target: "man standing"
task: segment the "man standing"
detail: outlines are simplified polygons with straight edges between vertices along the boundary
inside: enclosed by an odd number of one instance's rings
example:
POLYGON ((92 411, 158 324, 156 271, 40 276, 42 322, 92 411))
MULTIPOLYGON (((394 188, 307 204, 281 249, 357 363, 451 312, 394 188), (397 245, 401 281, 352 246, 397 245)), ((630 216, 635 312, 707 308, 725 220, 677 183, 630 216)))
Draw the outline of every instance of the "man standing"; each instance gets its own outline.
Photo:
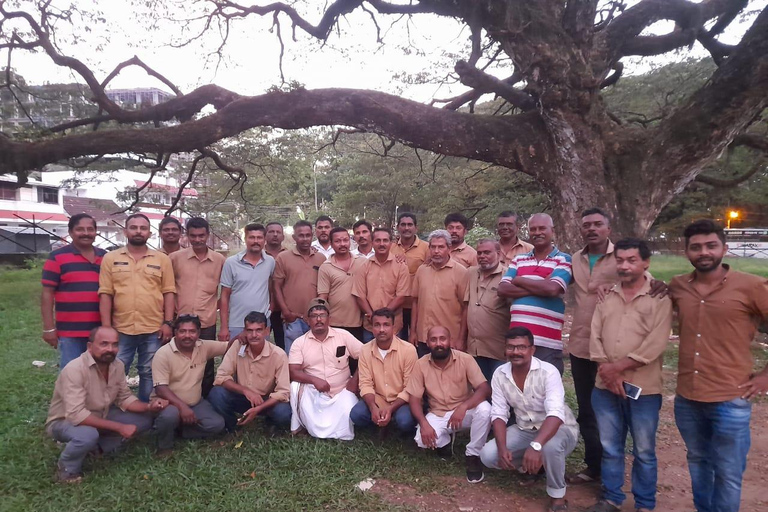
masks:
POLYGON ((226 259, 221 276, 221 296, 220 307, 221 327, 218 340, 227 341, 235 338, 244 329, 243 320, 251 310, 269 314, 271 301, 272 278, 276 265, 275 260, 264 252, 266 230, 262 224, 251 223, 245 226, 244 230, 246 249, 237 254, 226 259))
POLYGON ((518 234, 517 214, 510 211, 504 211, 498 214, 497 223, 497 233, 501 249, 501 257, 500 259, 503 264, 508 266, 514 257, 518 255, 527 253, 533 250, 533 245, 519 239, 518 234))
POLYGON ((668 297, 654 298, 650 295, 651 283, 646 274, 650 264, 651 251, 645 242, 637 239, 625 239, 615 243, 614 252, 620 283, 613 287, 596 309, 591 326, 590 356, 599 365, 598 376, 591 403, 597 419, 602 447, 602 496, 600 501, 589 510, 593 512, 608 512, 619 511, 625 499, 623 491, 626 433, 631 432, 633 443, 632 490, 636 511, 648 512, 656 507, 657 466, 655 443, 663 392, 662 371, 663 355, 668 343, 672 322, 672 303, 668 297), (641 388, 640 396, 627 397, 624 382, 641 388))
POLYGON ((43 340, 54 348, 58 348, 60 353, 59 370, 85 352, 90 331, 100 325, 98 288, 100 266, 106 251, 93 246, 97 231, 96 222, 89 214, 81 213, 73 216, 69 219, 68 228, 71 244, 51 252, 43 267, 42 278, 41 309, 43 328, 43 340))
POLYGON ((162 246, 159 250, 159 252, 169 255, 180 250, 181 250, 180 239, 182 232, 182 227, 179 220, 170 216, 165 216, 161 221, 159 225, 159 229, 162 246))
POLYGON ((333 221, 328 215, 320 215, 315 222, 315 232, 317 239, 310 245, 314 248, 327 259, 333 254, 333 249, 330 240, 330 232, 333 228, 333 221))
POLYGON ((349 415, 358 400, 355 394, 357 386, 357 375, 353 379, 349 366, 349 358, 359 359, 363 344, 346 331, 329 327, 329 309, 326 301, 314 298, 309 304, 307 311, 311 331, 296 340, 289 355, 289 367, 291 382, 291 404, 292 410, 291 431, 298 434, 303 428, 313 437, 346 440, 354 440, 354 430, 349 415))
POLYGON ((449 232, 451 239, 451 247, 450 256, 466 268, 477 265, 477 257, 475 249, 465 243, 464 239, 468 229, 468 221, 467 217, 460 213, 456 212, 447 215, 444 220, 445 229, 449 232))
POLYGON ((414 277, 411 292, 413 304, 410 332, 410 341, 416 346, 420 357, 429 352, 426 344, 428 331, 433 326, 441 325, 449 330, 452 347, 462 351, 466 350, 467 326, 467 291, 469 280, 469 271, 450 257, 451 234, 444 230, 436 230, 429 234, 428 241, 430 253, 430 263, 419 268, 414 277))
POLYGON ((591 401, 597 373, 598 364, 590 359, 590 335, 592 318, 598 302, 598 290, 612 286, 618 282, 618 276, 614 254, 614 247, 609 238, 611 231, 609 218, 605 212, 598 208, 592 208, 582 212, 580 229, 581 235, 586 245, 583 249, 575 253, 572 261, 574 296, 575 304, 568 346, 574 385, 578 406, 578 415, 577 419, 584 442, 584 460, 586 469, 572 477, 569 482, 575 484, 599 481, 601 472, 602 449, 597 423, 591 401))
POLYGON ((362 256, 370 260, 374 256, 375 252, 372 245, 372 233, 373 227, 371 223, 364 219, 362 219, 354 223, 353 230, 354 239, 358 247, 350 252, 355 256, 362 256))
POLYGON ((353 256, 350 251, 350 238, 346 229, 342 227, 336 227, 330 233, 331 243, 335 253, 319 267, 317 293, 320 298, 328 301, 330 309, 331 326, 347 330, 359 340, 363 341, 362 313, 356 299, 352 294, 355 274, 366 264, 366 258, 353 256))
POLYGON ((276 426, 286 430, 290 428, 291 409, 289 403, 290 384, 289 377, 288 358, 283 350, 269 343, 266 339, 270 332, 265 314, 253 310, 244 319, 245 344, 232 343, 218 369, 214 387, 209 397, 210 402, 214 409, 224 418, 227 431, 232 432, 239 425, 245 425, 260 415, 265 417, 276 426), (238 422, 235 414, 244 414, 238 422))
POLYGON ((396 313, 395 330, 399 331, 402 327, 402 314, 400 310, 405 299, 409 294, 408 286, 410 278, 407 266, 397 260, 390 250, 391 246, 391 232, 386 228, 379 227, 374 229, 373 235, 374 257, 366 261, 356 274, 352 293, 364 315, 363 325, 364 329, 363 341, 367 342, 373 339, 371 319, 374 310, 384 308, 396 313))
MULTIPOLYGON (((203 218, 194 216, 188 220, 186 226, 187 238, 191 247, 174 252, 170 256, 175 276, 176 296, 176 314, 194 314, 199 317, 202 326, 200 335, 201 339, 216 340, 218 289, 225 260, 224 256, 208 248, 207 243, 210 233, 209 223, 203 218)), ((213 385, 215 375, 213 360, 208 360, 202 384, 203 397, 207 397, 213 385)))
POLYGON ((500 261, 500 243, 491 239, 480 239, 477 244, 478 266, 474 266, 469 269, 469 285, 466 292, 467 310, 467 352, 474 357, 489 383, 494 371, 505 362, 505 341, 504 334, 509 326, 510 321, 509 302, 498 295, 498 286, 506 270, 500 261))
POLYGON ((309 302, 317 296, 317 284, 319 267, 327 260, 324 255, 312 252, 311 248, 312 240, 312 227, 310 223, 302 220, 293 225, 293 238, 296 244, 292 250, 282 252, 277 258, 273 277, 274 283, 275 298, 280 308, 284 324, 285 340, 285 351, 290 354, 291 345, 295 339, 301 336, 310 329, 304 318, 309 302))
MULTIPOLYGON (((409 212, 403 212, 398 217, 398 223, 397 228, 399 235, 397 243, 392 246, 391 251, 399 261, 404 261, 408 267, 410 276, 409 287, 411 291, 413 278, 419 267, 424 264, 429 255, 429 251, 428 244, 422 240, 417 235, 418 229, 416 216, 409 212)), ((409 330, 411 322, 412 299, 410 296, 405 299, 402 310, 403 314, 403 327, 398 335, 401 339, 409 340, 409 330)))
POLYGON ((523 326, 533 332, 537 358, 552 364, 562 373, 564 369, 562 357, 563 348, 562 339, 565 306, 563 296, 571 279, 571 256, 560 251, 553 245, 554 231, 552 219, 548 214, 539 213, 532 216, 528 223, 530 239, 534 246, 534 250, 527 254, 516 256, 512 261, 498 288, 499 296, 512 299, 510 327, 523 326))
POLYGON ((117 358, 119 334, 112 327, 96 327, 90 333, 86 351, 61 370, 56 382, 46 424, 46 432, 56 440, 66 445, 58 461, 56 479, 63 483, 79 483, 82 479, 82 464, 87 454, 99 448, 104 452, 110 452, 118 448, 122 442, 150 429, 153 421, 151 414, 162 411, 168 404, 164 399, 154 399, 148 404, 138 401, 126 384, 124 367, 117 358))
POLYGON ((700 220, 688 226, 684 233, 686 255, 695 269, 692 273, 673 278, 669 287, 678 314, 680 337, 677 394, 675 398, 675 420, 686 445, 688 465, 691 475, 694 505, 698 512, 735 512, 739 510, 742 478, 750 445, 751 398, 768 391, 768 367, 757 373, 753 373, 753 358, 750 348, 758 323, 768 316, 768 282, 765 278, 735 271, 721 262, 727 251, 723 229, 710 220, 700 220))
POLYGON ((375 425, 380 428, 386 428, 392 420, 402 434, 412 434, 416 424, 408 404, 409 397, 405 389, 417 358, 416 350, 411 344, 395 336, 394 324, 395 314, 389 309, 377 309, 372 316, 372 325, 376 343, 369 343, 363 347, 359 362, 359 383, 361 400, 354 406, 350 414, 350 419, 356 427, 363 428, 375 425))
POLYGON ((526 327, 513 327, 506 335, 506 356, 509 362, 496 369, 492 381, 492 404, 491 419, 495 439, 485 444, 480 455, 484 465, 490 468, 523 472, 537 476, 543 466, 546 472, 547 483, 546 489, 550 499, 550 511, 567 511, 568 507, 565 497, 566 491, 565 469, 567 456, 574 450, 578 441, 578 427, 572 412, 565 402, 565 394, 561 376, 553 365, 534 357, 534 336, 526 327), (511 409, 515 415, 515 424, 507 426, 511 409))
POLYGON ((146 244, 150 234, 150 221, 144 214, 136 213, 126 219, 125 235, 129 245, 106 254, 103 259, 99 279, 99 310, 102 325, 115 328, 120 334, 120 343, 118 357, 124 365, 127 375, 135 355, 138 351, 137 369, 139 376, 139 399, 148 403, 152 388, 152 359, 159 347, 170 340, 172 335, 172 324, 175 308, 175 281, 172 264, 168 256, 148 248, 146 244))
MULTIPOLYGON (((266 244, 264 251, 276 260, 278 255, 285 250, 283 246, 284 236, 283 226, 278 222, 269 222, 266 226, 267 233, 266 238, 266 244)), ((283 323, 279 305, 276 299, 272 301, 272 312, 270 317, 271 331, 276 345, 284 349, 285 347, 283 323)))
POLYGON ((449 456, 452 432, 470 429, 470 439, 465 452, 467 482, 478 483, 485 479, 479 454, 486 441, 490 428, 490 404, 485 400, 490 397, 491 389, 473 358, 467 354, 453 349, 449 330, 442 326, 435 326, 429 329, 427 341, 431 353, 416 362, 406 387, 411 412, 418 423, 415 441, 420 448, 438 449, 441 455, 449 456), (423 411, 425 393, 430 411, 425 415, 423 411))
POLYGON ((224 420, 201 394, 201 385, 206 363, 211 358, 222 355, 229 349, 226 342, 203 340, 199 338, 201 325, 198 317, 191 315, 181 315, 176 320, 173 340, 159 349, 152 363, 152 369, 156 394, 171 404, 156 418, 155 423, 158 439, 158 452, 161 456, 173 449, 176 429, 181 425, 181 436, 190 439, 210 437, 222 432, 225 427, 224 420))

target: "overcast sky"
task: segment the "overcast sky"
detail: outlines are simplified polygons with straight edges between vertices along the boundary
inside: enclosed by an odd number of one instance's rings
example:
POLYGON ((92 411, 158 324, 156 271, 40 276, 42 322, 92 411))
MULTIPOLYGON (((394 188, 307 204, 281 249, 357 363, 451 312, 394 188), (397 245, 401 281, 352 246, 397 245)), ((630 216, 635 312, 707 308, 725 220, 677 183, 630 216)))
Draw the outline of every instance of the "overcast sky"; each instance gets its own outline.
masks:
MULTIPOLYGON (((338 35, 335 31, 324 46, 299 30, 294 43, 287 17, 281 17, 283 40, 286 46, 283 67, 286 79, 302 82, 309 88, 336 87, 368 88, 401 94, 423 102, 433 97, 445 97, 464 91, 462 85, 408 84, 400 74, 434 80, 446 76, 457 58, 467 58, 468 30, 455 20, 428 15, 419 15, 392 25, 395 17, 377 16, 384 38, 384 45, 377 43, 375 29, 368 13, 358 10, 341 20, 338 35)), ((157 15, 151 15, 159 26, 154 30, 147 30, 151 22, 147 13, 134 10, 127 0, 73 0, 83 8, 101 7, 106 23, 84 29, 85 23, 78 23, 75 33, 80 40, 73 45, 73 35, 62 30, 62 49, 88 63, 101 79, 118 63, 136 55, 187 92, 200 85, 214 83, 242 94, 255 95, 280 82, 278 59, 280 48, 276 35, 270 31, 272 17, 263 18, 253 17, 235 23, 222 61, 205 57, 218 46, 219 38, 206 37, 184 48, 172 48, 168 45, 178 41, 182 34, 178 25, 157 20, 157 15)), ((72 73, 57 67, 45 56, 17 53, 12 65, 30 83, 71 82, 77 79, 72 73)), ((680 52, 652 60, 627 62, 629 71, 637 73, 649 69, 649 64, 683 59, 689 56, 703 56, 707 53, 697 43, 692 52, 680 52)), ((141 70, 123 72, 111 87, 135 87, 162 86, 141 70)), ((735 24, 721 40, 730 43, 738 42, 751 20, 735 24)), ((672 28, 670 23, 658 23, 650 31, 664 34, 672 28)), ((758 0, 749 5, 752 10, 765 8, 768 0, 758 0)), ((190 16, 192 1, 177 2, 185 7, 185 15, 190 16)), ((308 7, 308 17, 315 23, 320 14, 308 7)), ((499 68, 492 71, 500 76, 509 74, 509 69, 499 68)), ((54 0, 54 4, 67 4, 72 1, 54 0)), ((307 0, 308 5, 323 4, 313 0, 307 0)))

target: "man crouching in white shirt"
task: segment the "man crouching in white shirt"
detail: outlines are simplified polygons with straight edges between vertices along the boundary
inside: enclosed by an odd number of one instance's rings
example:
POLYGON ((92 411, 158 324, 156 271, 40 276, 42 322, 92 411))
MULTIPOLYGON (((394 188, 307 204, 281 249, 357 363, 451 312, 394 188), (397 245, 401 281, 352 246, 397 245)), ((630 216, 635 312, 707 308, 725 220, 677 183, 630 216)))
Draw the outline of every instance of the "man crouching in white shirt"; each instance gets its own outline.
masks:
POLYGON ((490 468, 509 470, 517 469, 521 473, 537 475, 542 467, 546 470, 547 492, 551 499, 549 512, 567 511, 565 470, 566 458, 574 449, 578 440, 578 428, 574 415, 564 401, 565 394, 560 373, 553 365, 533 357, 535 348, 533 334, 525 327, 514 327, 506 335, 506 357, 509 362, 498 368, 492 376, 492 408, 491 413, 492 427, 495 439, 486 443, 480 454, 483 464, 490 468), (516 424, 507 427, 510 409, 514 409, 516 424))

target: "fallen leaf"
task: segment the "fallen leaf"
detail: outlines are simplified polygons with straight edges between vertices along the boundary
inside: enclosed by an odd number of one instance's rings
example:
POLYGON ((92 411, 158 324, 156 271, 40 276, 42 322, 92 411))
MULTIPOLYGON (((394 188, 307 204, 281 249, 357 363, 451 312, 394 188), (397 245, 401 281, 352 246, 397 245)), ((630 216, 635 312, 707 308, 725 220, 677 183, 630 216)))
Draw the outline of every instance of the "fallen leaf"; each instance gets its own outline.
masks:
POLYGON ((374 486, 375 482, 375 480, 368 478, 358 483, 357 486, 358 489, 364 492, 370 489, 374 486))
POLYGON ((234 447, 236 449, 237 449, 241 448, 244 442, 244 440, 240 440, 234 447))

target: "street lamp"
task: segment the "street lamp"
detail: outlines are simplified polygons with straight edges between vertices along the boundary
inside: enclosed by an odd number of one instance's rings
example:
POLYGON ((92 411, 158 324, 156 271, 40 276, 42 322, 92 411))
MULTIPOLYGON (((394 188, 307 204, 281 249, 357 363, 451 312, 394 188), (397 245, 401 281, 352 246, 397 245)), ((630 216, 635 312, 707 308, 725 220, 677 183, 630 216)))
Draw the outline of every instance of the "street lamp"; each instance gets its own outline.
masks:
POLYGON ((727 229, 731 229, 731 221, 739 218, 739 212, 734 210, 731 210, 728 212, 727 229))

